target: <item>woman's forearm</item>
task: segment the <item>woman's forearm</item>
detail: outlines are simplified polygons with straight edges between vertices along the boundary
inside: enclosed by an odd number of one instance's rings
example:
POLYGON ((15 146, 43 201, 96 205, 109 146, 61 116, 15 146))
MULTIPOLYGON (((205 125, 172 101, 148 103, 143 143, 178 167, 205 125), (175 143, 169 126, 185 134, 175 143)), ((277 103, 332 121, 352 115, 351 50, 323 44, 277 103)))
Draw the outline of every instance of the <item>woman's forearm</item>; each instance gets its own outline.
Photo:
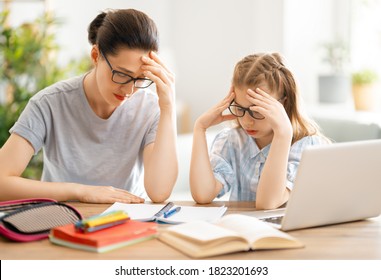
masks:
POLYGON ((160 117, 155 141, 152 146, 148 145, 144 152, 144 167, 145 171, 144 180, 146 191, 151 200, 155 202, 161 202, 167 199, 170 195, 175 184, 178 174, 177 144, 176 137, 177 133, 174 112, 170 111, 162 111, 160 117))
POLYGON ((80 185, 72 183, 50 182, 45 182, 29 179, 24 178, 16 176, 4 176, 0 178, 0 197, 2 201, 7 200, 21 199, 28 198, 37 198, 37 197, 54 199, 58 201, 75 200, 80 200, 80 185))

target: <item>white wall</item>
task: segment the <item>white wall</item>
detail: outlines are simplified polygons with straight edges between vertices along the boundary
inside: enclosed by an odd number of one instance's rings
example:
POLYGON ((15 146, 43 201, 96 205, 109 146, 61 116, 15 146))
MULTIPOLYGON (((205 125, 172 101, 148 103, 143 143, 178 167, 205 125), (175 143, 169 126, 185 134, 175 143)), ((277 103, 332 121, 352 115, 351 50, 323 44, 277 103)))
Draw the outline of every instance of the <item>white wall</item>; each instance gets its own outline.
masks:
POLYGON ((302 1, 294 0, 286 0, 284 12, 284 54, 288 61, 291 68, 299 82, 299 87, 304 101, 308 104, 312 104, 318 102, 318 75, 326 73, 327 69, 322 61, 324 51, 321 45, 340 39, 346 41, 349 45, 350 37, 350 12, 351 0, 319 0, 321 1, 307 0, 302 1))
POLYGON ((228 1, 211 0, 207 1, 199 0, 189 1, 181 0, 172 2, 172 26, 171 30, 173 51, 176 62, 177 92, 179 98, 186 101, 191 107, 192 121, 211 106, 219 101, 227 94, 232 75, 234 65, 243 57, 249 54, 260 51, 282 51, 282 0, 260 1, 240 0, 228 1), (269 20, 268 13, 273 19, 269 20))
POLYGON ((333 16, 330 6, 333 1, 329 0, 316 1, 310 0, 301 1, 295 0, 286 0, 284 15, 285 19, 284 32, 284 46, 285 44, 284 54, 293 72, 297 78, 301 95, 306 103, 314 102, 317 98, 317 75, 320 70, 321 60, 319 48, 325 42, 333 40, 330 38, 333 22, 333 16))
POLYGON ((87 42, 87 26, 98 12, 108 7, 117 8, 134 8, 144 11, 156 21, 160 34, 160 53, 169 66, 176 74, 178 99, 186 102, 191 109, 191 118, 192 122, 203 112, 223 97, 227 92, 235 63, 244 56, 251 53, 261 51, 282 51, 283 37, 282 21, 283 1, 279 0, 264 1, 260 0, 238 0, 234 1, 204 0, 151 1, 147 0, 140 1, 134 0, 123 1, 119 0, 106 1, 93 1, 90 7, 87 2, 72 0, 61 1, 57 0, 50 0, 51 8, 57 15, 65 20, 65 25, 58 34, 60 44, 64 47, 64 51, 61 55, 63 61, 74 56, 79 57, 90 48, 87 42), (271 20, 266 16, 271 12, 271 20))
POLYGON ((157 1, 149 0, 96 0, 88 1, 66 0, 49 0, 49 4, 50 8, 58 18, 62 18, 64 25, 58 30, 57 37, 60 44, 63 48, 61 55, 62 59, 69 59, 75 57, 81 57, 85 53, 90 51, 90 46, 87 40, 87 29, 90 23, 100 12, 110 8, 114 9, 127 8, 132 8, 140 10, 148 14, 154 20, 158 27, 161 39, 161 49, 165 49, 169 48, 170 34, 167 30, 169 30, 169 0, 163 0, 157 1), (158 2, 161 4, 157 5, 158 2))
MULTIPOLYGON (((317 76, 320 70, 320 58, 318 54, 318 47, 321 42, 329 40, 345 26, 338 15, 344 0, 323 0, 319 1, 309 0, 237 0, 233 1, 205 0, 112 0, 106 1, 48 0, 49 8, 65 23, 56 31, 59 44, 63 47, 59 57, 62 63, 72 58, 78 58, 89 52, 90 47, 87 41, 87 28, 91 20, 101 11, 107 8, 134 8, 144 11, 153 18, 159 29, 161 41, 160 52, 167 64, 177 75, 177 98, 189 103, 192 122, 204 111, 224 97, 228 90, 234 66, 239 59, 254 52, 269 52, 276 51, 284 54, 290 67, 295 73, 305 100, 310 103, 317 101, 317 76)), ((13 4, 18 9, 12 12, 12 21, 16 23, 31 18, 42 11, 41 3, 23 3, 13 4), (31 12, 33 4, 35 12, 31 12)))
POLYGON ((374 69, 381 75, 381 31, 381 0, 373 1, 361 2, 358 0, 354 1, 352 17, 352 22, 353 36, 351 37, 352 55, 352 67, 355 72, 367 68, 374 69))

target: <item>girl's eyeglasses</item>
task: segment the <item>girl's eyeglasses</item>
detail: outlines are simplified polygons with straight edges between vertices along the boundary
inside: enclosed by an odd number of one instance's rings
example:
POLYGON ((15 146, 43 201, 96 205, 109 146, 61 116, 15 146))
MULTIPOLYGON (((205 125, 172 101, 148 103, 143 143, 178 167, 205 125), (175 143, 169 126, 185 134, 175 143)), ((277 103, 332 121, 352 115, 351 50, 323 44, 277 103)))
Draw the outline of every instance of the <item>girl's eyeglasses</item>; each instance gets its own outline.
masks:
MULTIPOLYGON (((252 118, 259 120, 261 120, 265 118, 263 115, 255 111, 250 110, 249 108, 245 108, 237 104, 232 104, 236 102, 233 99, 228 108, 231 113, 232 114, 237 117, 243 117, 247 111, 252 118)), ((281 102, 282 101, 286 98, 285 94, 284 96, 277 100, 281 102)))
POLYGON ((137 88, 146 88, 153 84, 153 81, 149 79, 145 78, 135 78, 127 74, 113 69, 112 65, 106 57, 102 52, 100 52, 109 66, 111 70, 112 74, 112 78, 111 78, 114 83, 121 84, 127 84, 133 81, 134 83, 134 87, 137 88))

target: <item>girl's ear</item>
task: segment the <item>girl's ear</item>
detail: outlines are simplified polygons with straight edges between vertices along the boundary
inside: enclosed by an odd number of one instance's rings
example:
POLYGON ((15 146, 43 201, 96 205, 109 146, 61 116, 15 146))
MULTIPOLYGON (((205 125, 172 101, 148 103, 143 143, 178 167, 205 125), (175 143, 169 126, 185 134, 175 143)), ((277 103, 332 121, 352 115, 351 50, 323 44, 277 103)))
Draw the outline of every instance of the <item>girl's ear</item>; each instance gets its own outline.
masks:
POLYGON ((97 45, 93 45, 91 51, 91 57, 92 61, 94 64, 96 66, 98 62, 100 56, 100 52, 98 47, 97 45))

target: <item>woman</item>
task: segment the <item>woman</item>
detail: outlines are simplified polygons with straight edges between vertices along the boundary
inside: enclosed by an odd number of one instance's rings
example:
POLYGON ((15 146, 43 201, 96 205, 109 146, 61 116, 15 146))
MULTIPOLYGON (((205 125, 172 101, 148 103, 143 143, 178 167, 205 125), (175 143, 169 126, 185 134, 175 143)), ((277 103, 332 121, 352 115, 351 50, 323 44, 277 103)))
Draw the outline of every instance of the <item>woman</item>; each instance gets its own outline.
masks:
POLYGON ((10 131, 11 135, 0 151, 0 200, 6 200, 36 197, 46 197, 62 201, 67 200, 76 200, 93 203, 111 203, 115 202, 134 203, 144 202, 145 192, 153 202, 162 202, 168 198, 176 181, 178 170, 176 150, 175 106, 174 76, 155 53, 158 49, 158 34, 154 22, 144 13, 131 9, 102 12, 90 23, 88 39, 92 46, 91 57, 94 67, 89 73, 56 83, 33 96, 18 120, 10 131), (32 157, 42 148, 44 152, 44 168, 41 182, 20 177, 32 157), (144 168, 144 188, 137 184, 144 168), (156 95, 148 87, 154 83, 156 87, 156 95))

